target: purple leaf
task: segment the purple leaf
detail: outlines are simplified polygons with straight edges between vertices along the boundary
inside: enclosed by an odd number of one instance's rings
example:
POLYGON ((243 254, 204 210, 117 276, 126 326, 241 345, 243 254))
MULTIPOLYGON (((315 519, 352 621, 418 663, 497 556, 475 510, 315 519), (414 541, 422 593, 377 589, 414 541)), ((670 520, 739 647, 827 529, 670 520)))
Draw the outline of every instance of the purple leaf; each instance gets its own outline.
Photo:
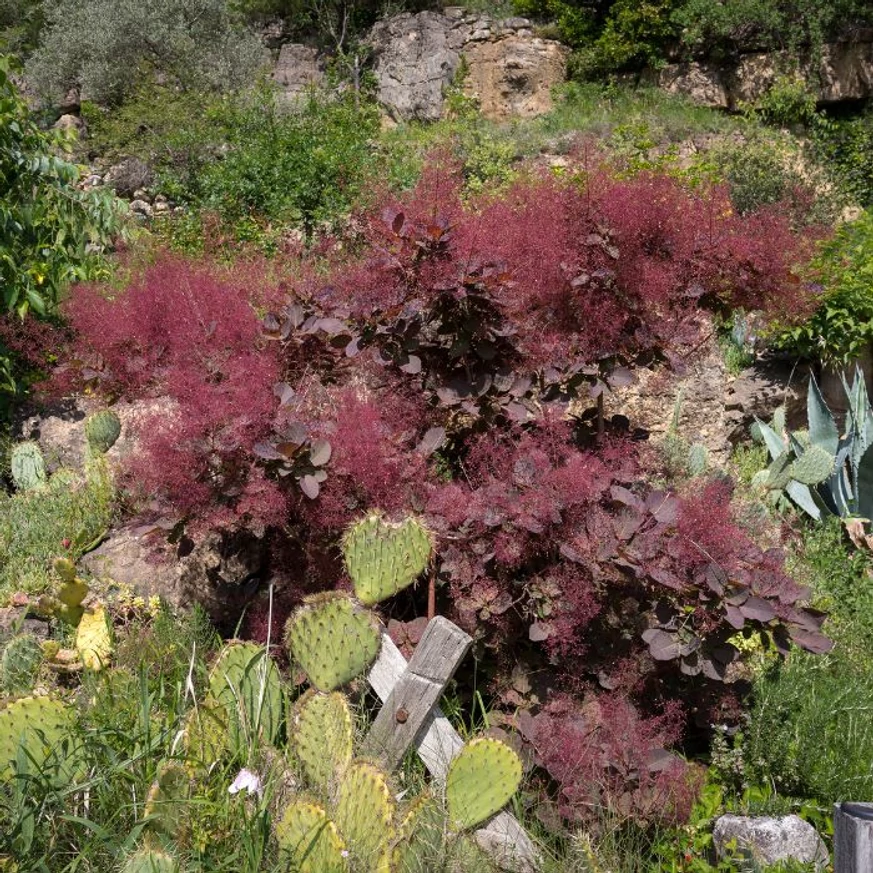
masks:
POLYGON ((284 460, 284 455, 277 450, 276 446, 270 443, 264 442, 257 442, 252 448, 252 453, 263 460, 284 460))
POLYGON ((422 363, 420 357, 413 355, 409 355, 406 363, 401 365, 400 369, 404 372, 411 375, 416 375, 420 373, 422 369, 422 363))
POLYGON ((445 443, 446 435, 446 430, 442 427, 435 427, 428 430, 424 435, 416 450, 425 457, 429 457, 445 443))
POLYGON ((771 604, 759 597, 748 597, 745 603, 739 607, 740 611, 744 617, 765 623, 770 621, 777 616, 771 604))
POLYGON ((536 622, 529 627, 529 639, 534 642, 541 642, 549 638, 550 634, 547 624, 536 622))
POLYGON ((319 483, 313 475, 305 475, 299 480, 301 489, 306 496, 311 499, 317 498, 320 492, 320 487, 319 483))
POLYGON ((831 650, 833 646, 833 641, 824 635, 820 633, 797 628, 791 628, 791 639, 799 646, 805 650, 815 654, 823 654, 831 650))
POLYGON ((662 661, 671 660, 679 657, 681 648, 675 635, 659 629, 651 628, 642 633, 642 638, 648 645, 651 656, 658 661, 662 661))
POLYGON ((310 447, 310 461, 314 466, 319 467, 326 465, 330 460, 332 452, 331 444, 326 440, 322 439, 318 439, 313 441, 310 447))

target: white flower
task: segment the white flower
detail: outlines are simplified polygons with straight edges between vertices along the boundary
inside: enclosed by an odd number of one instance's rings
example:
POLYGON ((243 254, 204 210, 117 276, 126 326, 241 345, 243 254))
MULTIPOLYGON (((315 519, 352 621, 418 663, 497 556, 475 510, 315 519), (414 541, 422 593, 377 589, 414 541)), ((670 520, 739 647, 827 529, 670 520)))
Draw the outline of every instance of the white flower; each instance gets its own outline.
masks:
POLYGON ((256 794, 261 798, 263 793, 263 785, 259 775, 247 769, 243 768, 239 772, 230 786, 228 790, 230 794, 235 794, 241 791, 245 790, 250 794, 256 794))

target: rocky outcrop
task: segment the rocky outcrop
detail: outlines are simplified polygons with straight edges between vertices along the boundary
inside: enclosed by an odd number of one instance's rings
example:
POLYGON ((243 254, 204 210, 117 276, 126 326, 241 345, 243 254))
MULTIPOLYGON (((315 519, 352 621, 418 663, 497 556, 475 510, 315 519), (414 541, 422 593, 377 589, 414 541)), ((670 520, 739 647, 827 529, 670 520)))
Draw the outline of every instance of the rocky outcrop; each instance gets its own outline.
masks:
POLYGON ((433 121, 443 116, 445 89, 454 82, 464 62, 466 73, 464 91, 478 100, 482 114, 498 120, 516 115, 531 116, 551 109, 551 88, 565 79, 567 49, 559 43, 534 36, 530 22, 522 17, 496 20, 486 16, 466 14, 459 8, 448 8, 443 12, 404 13, 376 23, 370 34, 379 102, 394 121, 433 121))
POLYGON ((309 88, 323 85, 325 81, 325 59, 315 47, 296 43, 288 43, 281 46, 272 79, 279 87, 279 97, 281 102, 294 105, 309 88))
POLYGON ((557 42, 526 35, 513 34, 502 38, 485 40, 467 45, 464 49, 468 70, 464 85, 465 93, 475 98, 484 116, 499 120, 515 117, 532 117, 546 113, 553 108, 552 88, 565 79, 568 49, 557 42))
POLYGON ((782 862, 793 861, 805 864, 815 864, 816 869, 823 870, 827 865, 829 858, 827 850, 815 828, 795 815, 790 815, 780 818, 724 815, 716 820, 713 832, 713 841, 719 857, 730 856, 733 851, 727 847, 735 843, 737 851, 750 855, 758 864, 769 866, 782 862))
MULTIPOLYGON (((793 57, 786 52, 745 54, 734 65, 722 66, 699 62, 669 64, 652 74, 658 86, 672 93, 683 94, 701 105, 733 110, 758 100, 770 89, 782 73, 793 68, 793 57)), ((873 96, 873 42, 826 44, 816 56, 803 59, 796 70, 798 75, 815 90, 819 104, 830 104, 867 99, 873 96)))

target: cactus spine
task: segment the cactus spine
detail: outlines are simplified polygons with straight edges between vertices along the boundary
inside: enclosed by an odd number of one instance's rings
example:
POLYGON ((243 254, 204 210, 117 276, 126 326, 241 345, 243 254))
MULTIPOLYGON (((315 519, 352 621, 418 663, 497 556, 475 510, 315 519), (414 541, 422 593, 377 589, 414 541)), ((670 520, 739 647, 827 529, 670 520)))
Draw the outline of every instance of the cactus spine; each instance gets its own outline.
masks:
POLYGON ((14 484, 19 491, 27 491, 35 489, 45 484, 47 478, 45 463, 42 452, 38 444, 32 441, 18 443, 12 450, 10 460, 11 473, 14 484))
POLYGON ((430 534, 421 522, 414 518, 407 518, 399 522, 388 522, 376 511, 348 527, 342 545, 345 564, 354 585, 356 595, 363 604, 370 606, 382 601, 411 585, 426 568, 431 558, 433 547, 430 534))

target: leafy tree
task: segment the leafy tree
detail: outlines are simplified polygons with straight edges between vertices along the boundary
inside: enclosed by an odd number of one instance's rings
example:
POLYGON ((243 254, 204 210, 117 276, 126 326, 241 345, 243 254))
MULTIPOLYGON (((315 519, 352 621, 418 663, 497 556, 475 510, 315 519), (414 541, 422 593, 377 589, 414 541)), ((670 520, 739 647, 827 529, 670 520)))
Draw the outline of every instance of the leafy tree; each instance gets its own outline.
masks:
MULTIPOLYGON (((23 318, 31 310, 40 315, 49 314, 57 303, 62 290, 71 281, 95 278, 98 261, 96 250, 107 244, 120 228, 120 215, 115 198, 106 193, 79 191, 76 186, 79 176, 78 168, 57 155, 62 139, 39 129, 11 79, 8 61, 0 56, 0 303, 4 312, 13 312, 23 318)), ((14 390, 15 382, 8 356, 0 344, 0 394, 14 390)))
POLYGON ((264 58, 264 50, 256 36, 229 9, 226 0, 61 0, 49 7, 42 43, 26 65, 27 79, 44 99, 51 100, 77 84, 89 98, 102 102, 119 102, 150 72, 182 89, 205 88, 228 91, 249 81, 264 58))

